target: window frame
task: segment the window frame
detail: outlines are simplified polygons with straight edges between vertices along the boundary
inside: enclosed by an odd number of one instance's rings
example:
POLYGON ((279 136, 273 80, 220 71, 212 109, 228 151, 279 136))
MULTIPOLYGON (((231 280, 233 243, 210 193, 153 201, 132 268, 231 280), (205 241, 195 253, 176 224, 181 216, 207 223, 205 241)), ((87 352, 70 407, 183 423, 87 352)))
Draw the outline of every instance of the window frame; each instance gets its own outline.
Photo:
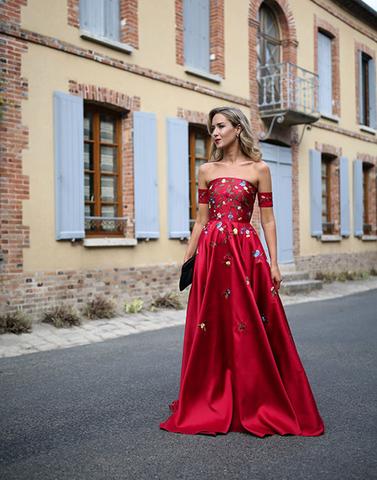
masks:
MULTIPOLYGON (((116 110, 105 106, 90 102, 84 102, 84 119, 87 112, 93 113, 93 137, 91 141, 84 138, 84 144, 89 143, 93 145, 93 171, 89 170, 84 167, 84 180, 86 174, 93 174, 93 181, 94 201, 87 201, 84 195, 84 210, 87 205, 94 205, 93 212, 95 217, 103 217, 102 212, 102 205, 116 205, 116 213, 115 217, 121 218, 123 209, 122 172, 122 114, 116 110), (116 160, 117 164, 116 173, 112 174, 101 171, 101 145, 117 148, 116 160), (113 143, 101 141, 100 134, 100 118, 101 114, 106 114, 114 117, 116 143, 113 143), (104 176, 117 176, 116 187, 116 201, 112 202, 102 202, 101 195, 101 177, 104 176)), ((117 231, 105 230, 98 228, 94 230, 90 230, 85 227, 85 237, 124 237, 124 229, 121 225, 117 231)), ((85 215, 85 221, 88 216, 85 215)))
POLYGON ((196 156, 195 145, 196 138, 198 133, 202 133, 205 138, 205 156, 203 159, 203 163, 208 162, 211 144, 211 138, 204 126, 196 124, 189 124, 189 205, 190 213, 189 217, 190 231, 193 227, 196 219, 196 214, 198 206, 197 199, 197 190, 196 165, 196 160, 201 157, 196 156))
POLYGON ((321 191, 322 191, 323 179, 325 179, 326 191, 325 196, 322 192, 321 201, 321 209, 323 206, 323 196, 327 197, 326 198, 326 222, 323 221, 323 209, 321 212, 321 216, 322 230, 323 234, 327 234, 331 235, 334 234, 335 225, 333 221, 332 200, 332 162, 334 161, 334 157, 327 154, 321 153, 321 191), (325 165, 325 175, 322 174, 322 165, 325 165))

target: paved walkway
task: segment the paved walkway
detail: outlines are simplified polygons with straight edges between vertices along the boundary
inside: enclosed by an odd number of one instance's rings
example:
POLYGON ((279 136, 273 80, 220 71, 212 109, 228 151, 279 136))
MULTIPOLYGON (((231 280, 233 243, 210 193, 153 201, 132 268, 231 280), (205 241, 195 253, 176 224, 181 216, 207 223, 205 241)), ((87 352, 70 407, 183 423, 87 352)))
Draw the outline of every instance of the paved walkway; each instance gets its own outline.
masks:
MULTIPOLYGON (((144 311, 137 314, 125 314, 124 316, 111 319, 99 320, 85 320, 81 326, 60 329, 48 324, 38 323, 33 324, 32 332, 19 335, 11 334, 0 335, 0 357, 11 357, 41 351, 65 348, 93 343, 137 333, 179 325, 183 325, 185 321, 186 309, 181 310, 162 310, 154 312, 144 311)), ((377 289, 377 277, 373 276, 368 279, 343 282, 334 282, 324 285, 322 289, 299 295, 280 295, 283 305, 288 305, 311 301, 319 301, 343 296, 372 289, 377 289)), ((376 308, 377 306, 377 290, 376 292, 376 308)))

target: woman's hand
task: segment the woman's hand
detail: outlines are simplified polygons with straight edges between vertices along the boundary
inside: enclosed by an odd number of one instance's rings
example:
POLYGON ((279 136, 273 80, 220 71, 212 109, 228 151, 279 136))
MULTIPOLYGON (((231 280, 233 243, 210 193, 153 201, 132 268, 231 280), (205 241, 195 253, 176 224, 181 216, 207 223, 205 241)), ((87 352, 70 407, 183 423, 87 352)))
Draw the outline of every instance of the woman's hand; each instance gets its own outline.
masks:
POLYGON ((279 290, 281 281, 282 281, 282 277, 278 266, 277 264, 275 265, 271 265, 271 277, 274 284, 276 290, 279 290))

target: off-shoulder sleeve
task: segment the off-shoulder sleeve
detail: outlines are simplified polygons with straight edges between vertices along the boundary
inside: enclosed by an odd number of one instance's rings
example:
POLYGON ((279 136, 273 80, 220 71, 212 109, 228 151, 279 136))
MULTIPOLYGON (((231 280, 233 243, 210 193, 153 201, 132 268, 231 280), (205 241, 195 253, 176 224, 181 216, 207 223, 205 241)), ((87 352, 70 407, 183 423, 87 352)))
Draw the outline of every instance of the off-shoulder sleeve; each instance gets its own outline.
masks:
POLYGON ((258 201, 259 207, 273 207, 272 192, 259 192, 258 190, 258 201))
POLYGON ((209 193, 207 188, 204 189, 198 188, 198 203, 208 203, 209 197, 209 193))

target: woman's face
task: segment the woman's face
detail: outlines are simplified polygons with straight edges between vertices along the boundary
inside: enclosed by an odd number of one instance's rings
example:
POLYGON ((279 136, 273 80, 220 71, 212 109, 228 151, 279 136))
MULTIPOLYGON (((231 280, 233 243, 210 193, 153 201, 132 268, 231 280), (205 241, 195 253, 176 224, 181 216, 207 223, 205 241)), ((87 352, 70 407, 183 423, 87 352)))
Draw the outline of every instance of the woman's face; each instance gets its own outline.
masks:
POLYGON ((216 113, 212 119, 212 127, 211 132, 213 139, 215 143, 218 148, 223 148, 227 147, 235 141, 236 141, 236 136, 238 132, 238 129, 234 127, 228 119, 222 113, 216 113))

